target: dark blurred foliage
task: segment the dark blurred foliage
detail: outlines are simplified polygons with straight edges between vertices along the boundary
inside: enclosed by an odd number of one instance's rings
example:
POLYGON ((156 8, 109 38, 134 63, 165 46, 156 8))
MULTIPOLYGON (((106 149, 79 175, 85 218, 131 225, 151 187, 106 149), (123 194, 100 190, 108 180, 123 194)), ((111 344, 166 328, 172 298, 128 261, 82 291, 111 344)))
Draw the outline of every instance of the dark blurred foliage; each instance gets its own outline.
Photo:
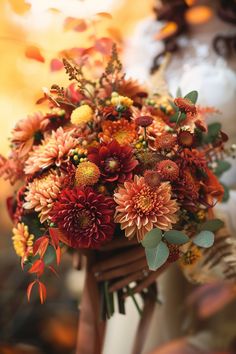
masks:
POLYGON ((47 288, 48 298, 44 305, 40 304, 38 297, 37 288, 33 290, 31 301, 28 303, 26 295, 26 291, 30 278, 21 271, 19 264, 13 263, 4 259, 0 260, 0 354, 23 354, 27 353, 44 354, 69 354, 74 352, 77 332, 78 314, 78 306, 77 301, 73 300, 70 296, 64 285, 64 279, 66 273, 72 265, 69 258, 62 263, 60 271, 61 275, 60 280, 51 274, 47 275, 47 288))

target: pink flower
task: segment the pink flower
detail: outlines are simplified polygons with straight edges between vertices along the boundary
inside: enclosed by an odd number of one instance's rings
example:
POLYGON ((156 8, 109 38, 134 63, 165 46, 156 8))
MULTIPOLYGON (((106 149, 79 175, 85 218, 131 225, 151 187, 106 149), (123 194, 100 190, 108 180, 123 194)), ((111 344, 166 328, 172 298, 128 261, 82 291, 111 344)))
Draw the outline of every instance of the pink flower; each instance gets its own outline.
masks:
POLYGON ((67 162, 69 159, 69 153, 71 149, 75 148, 77 144, 77 140, 73 136, 73 130, 69 130, 65 131, 60 127, 50 135, 45 138, 40 145, 34 146, 33 150, 30 154, 25 164, 25 174, 33 174, 43 169, 45 169, 53 165, 60 166, 63 162, 67 162))
POLYGON ((144 178, 142 177, 135 176, 133 182, 125 182, 123 186, 118 189, 117 193, 114 194, 115 201, 118 205, 116 208, 115 222, 122 224, 120 229, 124 229, 126 237, 133 238, 136 234, 139 241, 140 241, 144 238, 145 234, 153 228, 157 227, 163 230, 168 230, 172 228, 172 224, 177 223, 177 217, 176 213, 179 209, 176 200, 171 199, 171 185, 167 182, 161 183, 160 186, 155 189, 149 187, 145 182, 144 178))

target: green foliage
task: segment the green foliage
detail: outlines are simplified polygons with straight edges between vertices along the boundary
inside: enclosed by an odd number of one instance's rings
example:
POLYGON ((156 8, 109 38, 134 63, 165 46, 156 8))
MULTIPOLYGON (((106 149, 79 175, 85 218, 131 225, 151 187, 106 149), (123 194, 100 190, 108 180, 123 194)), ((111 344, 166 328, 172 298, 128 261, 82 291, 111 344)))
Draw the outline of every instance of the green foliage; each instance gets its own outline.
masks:
POLYGON ((230 191, 229 187, 222 183, 221 183, 224 189, 224 193, 223 200, 221 200, 225 203, 229 200, 230 196, 230 191))
POLYGON ((227 171, 231 168, 231 164, 227 161, 223 160, 218 160, 217 162, 217 166, 214 170, 215 175, 219 177, 222 176, 223 173, 227 171))
POLYGON ((176 230, 171 230, 166 232, 165 231, 164 237, 168 242, 177 245, 181 245, 186 243, 190 241, 189 240, 188 236, 183 233, 183 232, 176 230))
POLYGON ((198 97, 198 92, 196 91, 192 91, 190 92, 185 96, 184 97, 184 98, 190 100, 194 105, 197 101, 198 97))
POLYGON ((203 141, 206 145, 207 144, 215 142, 219 135, 222 127, 220 123, 216 122, 217 123, 212 123, 208 125, 208 131, 206 135, 205 133, 203 137, 203 141))
POLYGON ((160 229, 156 228, 155 228, 151 230, 145 235, 145 236, 143 241, 141 242, 144 247, 147 248, 153 248, 157 247, 157 245, 161 242, 162 238, 162 231, 160 229))
POLYGON ((154 248, 145 248, 145 250, 147 261, 149 268, 149 269, 154 271, 161 267, 166 261, 168 258, 169 254, 169 250, 166 244, 162 241, 154 248))
POLYGON ((207 220, 207 221, 201 224, 200 223, 199 230, 201 231, 205 230, 207 231, 216 232, 224 226, 224 222, 222 220, 218 219, 210 219, 212 220, 207 220))
POLYGON ((210 231, 207 230, 203 230, 205 231, 202 231, 198 234, 195 236, 194 236, 192 240, 194 244, 200 247, 206 248, 210 248, 214 243, 214 233, 210 231))

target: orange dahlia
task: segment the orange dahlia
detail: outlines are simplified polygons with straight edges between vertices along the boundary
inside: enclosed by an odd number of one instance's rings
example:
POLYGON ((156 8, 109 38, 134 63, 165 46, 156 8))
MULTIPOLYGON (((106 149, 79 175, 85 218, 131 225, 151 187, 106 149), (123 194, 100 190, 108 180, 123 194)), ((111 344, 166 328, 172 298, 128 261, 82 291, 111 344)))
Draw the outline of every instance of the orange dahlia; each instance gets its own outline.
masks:
POLYGON ((49 214, 52 208, 54 203, 57 199, 63 185, 64 176, 60 176, 54 171, 50 171, 46 176, 39 178, 35 178, 32 182, 28 184, 26 193, 25 200, 26 201, 23 205, 24 209, 32 210, 32 209, 39 213, 40 222, 43 223, 49 218, 49 214))
POLYGON ((69 153, 71 149, 75 148, 77 144, 77 140, 73 136, 73 130, 69 130, 65 131, 61 127, 54 131, 53 131, 51 135, 46 137, 40 145, 34 146, 33 150, 26 161, 25 166, 25 174, 33 174, 38 171, 47 168, 52 165, 60 166, 62 162, 66 162, 69 158, 69 153))
POLYGON ((17 255, 25 260, 26 260, 28 256, 32 255, 33 251, 33 245, 34 235, 29 233, 28 226, 23 223, 18 223, 16 227, 14 228, 13 229, 13 236, 12 238, 13 242, 13 246, 17 255))
POLYGON ((107 143, 113 141, 111 140, 115 140, 121 145, 125 145, 129 144, 133 142, 137 136, 137 134, 136 127, 134 123, 123 118, 117 121, 113 121, 105 120, 102 124, 102 133, 99 134, 99 138, 101 138, 102 142, 106 142, 107 143))
POLYGON ((118 191, 114 195, 115 202, 119 205, 116 208, 115 222, 121 224, 121 229, 125 230, 126 237, 131 238, 137 235, 137 239, 140 241, 144 238, 145 234, 153 228, 157 227, 163 230, 168 230, 172 228, 172 224, 176 223, 178 218, 176 213, 179 209, 176 200, 171 199, 171 185, 167 182, 161 183, 159 187, 155 189, 149 187, 145 182, 144 177, 135 176, 133 182, 125 182, 123 186, 119 187, 118 191))

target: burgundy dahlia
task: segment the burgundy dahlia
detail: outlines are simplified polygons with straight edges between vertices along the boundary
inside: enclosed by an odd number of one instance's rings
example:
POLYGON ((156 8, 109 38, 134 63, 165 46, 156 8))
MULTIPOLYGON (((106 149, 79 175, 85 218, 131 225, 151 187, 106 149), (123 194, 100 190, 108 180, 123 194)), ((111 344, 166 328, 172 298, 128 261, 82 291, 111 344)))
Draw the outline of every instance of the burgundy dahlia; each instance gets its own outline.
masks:
POLYGON ((99 168, 104 181, 111 182, 118 182, 122 183, 127 180, 131 179, 133 174, 132 172, 139 162, 133 157, 133 151, 131 147, 127 145, 120 145, 117 141, 113 140, 113 141, 107 144, 102 145, 97 148, 90 148, 88 152, 88 160, 96 164, 99 168))
POLYGON ((64 189, 61 193, 57 201, 54 205, 51 215, 53 221, 63 233, 64 240, 63 241, 71 247, 76 248, 98 248, 103 244, 111 239, 113 235, 115 225, 113 220, 114 210, 114 203, 113 199, 93 191, 90 187, 83 190, 77 187, 73 189, 64 189))

